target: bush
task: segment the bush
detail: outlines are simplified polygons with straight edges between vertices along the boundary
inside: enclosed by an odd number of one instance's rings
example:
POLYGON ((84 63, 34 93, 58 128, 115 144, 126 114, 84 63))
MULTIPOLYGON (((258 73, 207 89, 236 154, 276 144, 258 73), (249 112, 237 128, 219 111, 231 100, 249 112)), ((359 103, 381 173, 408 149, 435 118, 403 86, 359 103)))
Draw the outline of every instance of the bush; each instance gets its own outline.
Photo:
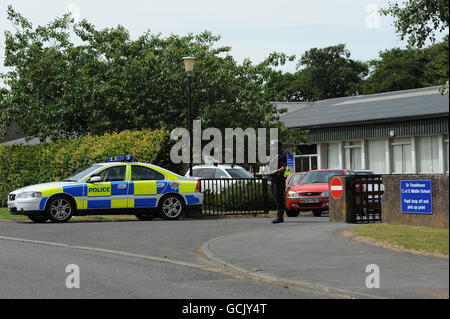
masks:
POLYGON ((133 155, 139 161, 155 164, 176 172, 180 171, 181 167, 172 163, 169 158, 171 145, 170 132, 163 130, 145 130, 141 131, 125 131, 118 133, 106 134, 102 136, 88 136, 75 139, 66 139, 53 143, 44 143, 37 145, 0 145, 0 206, 6 206, 8 193, 16 189, 30 185, 59 180, 71 175, 94 163, 104 162, 106 158, 121 155, 133 155))

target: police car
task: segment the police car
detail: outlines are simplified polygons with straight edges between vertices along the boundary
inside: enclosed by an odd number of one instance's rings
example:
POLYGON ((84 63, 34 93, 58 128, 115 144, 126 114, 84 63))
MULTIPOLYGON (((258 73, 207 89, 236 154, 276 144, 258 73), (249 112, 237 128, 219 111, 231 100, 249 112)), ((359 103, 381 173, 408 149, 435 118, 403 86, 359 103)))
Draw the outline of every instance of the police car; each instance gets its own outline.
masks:
POLYGON ((152 164, 134 162, 132 156, 119 156, 112 158, 108 158, 106 162, 93 165, 61 181, 30 186, 13 191, 8 196, 8 207, 11 214, 16 215, 25 215, 34 222, 45 222, 49 220, 56 223, 68 222, 72 216, 88 215, 133 214, 140 220, 151 220, 159 214, 163 218, 171 220, 179 218, 186 209, 199 209, 203 202, 203 195, 200 191, 200 182, 195 178, 184 177, 152 164))

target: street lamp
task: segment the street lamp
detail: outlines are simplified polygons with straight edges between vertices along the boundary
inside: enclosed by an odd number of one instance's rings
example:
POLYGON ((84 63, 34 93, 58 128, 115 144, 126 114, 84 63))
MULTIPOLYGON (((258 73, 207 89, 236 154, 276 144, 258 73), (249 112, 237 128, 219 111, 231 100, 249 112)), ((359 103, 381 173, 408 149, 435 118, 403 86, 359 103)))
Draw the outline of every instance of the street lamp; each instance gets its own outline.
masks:
POLYGON ((192 169, 193 163, 193 132, 192 117, 191 94, 191 85, 192 75, 194 67, 195 61, 198 60, 194 57, 185 57, 181 59, 184 61, 185 68, 188 78, 188 110, 189 132, 190 137, 189 142, 189 152, 190 156, 189 167, 189 174, 192 178, 193 174, 193 167, 192 169))

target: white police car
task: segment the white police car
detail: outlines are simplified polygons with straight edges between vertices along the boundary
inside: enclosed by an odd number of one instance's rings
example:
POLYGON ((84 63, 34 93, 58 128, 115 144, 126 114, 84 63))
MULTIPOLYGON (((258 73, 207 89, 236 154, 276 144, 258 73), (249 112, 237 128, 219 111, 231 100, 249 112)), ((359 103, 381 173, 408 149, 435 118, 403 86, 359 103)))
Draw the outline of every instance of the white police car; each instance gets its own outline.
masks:
POLYGON ((200 182, 195 178, 184 177, 163 168, 151 164, 134 162, 132 156, 121 156, 113 158, 108 158, 105 163, 94 164, 78 173, 58 182, 28 186, 11 192, 8 196, 8 207, 11 214, 16 215, 25 215, 34 222, 44 222, 48 220, 59 223, 69 221, 72 216, 87 215, 133 214, 141 220, 152 220, 157 214, 166 219, 178 219, 186 209, 200 209, 203 202, 203 195, 200 191, 200 182))

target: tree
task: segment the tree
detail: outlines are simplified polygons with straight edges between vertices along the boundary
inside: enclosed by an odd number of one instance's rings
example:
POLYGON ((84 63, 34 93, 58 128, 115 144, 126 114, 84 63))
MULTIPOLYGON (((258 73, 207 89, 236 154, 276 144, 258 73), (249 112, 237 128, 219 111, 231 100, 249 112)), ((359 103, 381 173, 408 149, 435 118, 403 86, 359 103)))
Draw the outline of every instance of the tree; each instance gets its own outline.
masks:
POLYGON ((203 127, 216 127, 222 129, 229 127, 283 127, 279 120, 279 111, 264 96, 263 84, 274 70, 270 66, 285 61, 286 55, 274 53, 267 60, 255 65, 248 60, 239 65, 229 53, 232 48, 216 46, 219 37, 206 31, 197 35, 190 34, 182 37, 175 35, 164 37, 147 32, 135 40, 131 39, 127 30, 121 26, 99 30, 85 20, 75 25, 70 15, 65 15, 44 26, 33 27, 32 23, 9 6, 8 17, 16 32, 6 32, 5 65, 12 70, 3 76, 9 91, 2 103, 0 126, 4 129, 7 120, 14 119, 27 135, 56 140, 62 137, 92 134, 98 135, 108 132, 148 128, 162 128, 171 130, 176 127, 187 127, 187 79, 181 59, 184 55, 192 55, 198 57, 193 78, 193 104, 195 117, 202 120, 203 127), (71 33, 77 37, 78 41, 72 41, 71 33), (81 46, 73 43, 82 42, 81 46))
POLYGON ((265 84, 265 93, 269 100, 281 102, 308 101, 313 101, 330 98, 347 96, 358 93, 363 77, 367 76, 368 68, 365 63, 351 59, 349 50, 346 49, 344 43, 339 45, 322 48, 313 48, 303 54, 297 65, 297 72, 293 73, 272 72, 265 84))
POLYGON ((266 98, 270 101, 283 102, 296 102, 303 101, 303 96, 296 86, 297 75, 289 72, 273 71, 269 78, 264 86, 264 90, 266 98))
POLYGON ((442 43, 436 44, 424 49, 404 49, 396 48, 380 52, 379 55, 380 58, 369 62, 371 70, 369 77, 363 82, 361 92, 365 94, 369 94, 401 90, 418 88, 445 84, 448 78, 448 36, 442 43))
POLYGON ((381 13, 385 15, 390 15, 395 18, 394 25, 402 40, 408 38, 409 46, 422 48, 428 39, 435 43, 437 33, 448 30, 449 24, 449 4, 448 0, 407 0, 400 5, 397 3, 390 3, 387 8, 381 9, 381 13))
POLYGON ((344 43, 339 45, 327 47, 322 49, 316 48, 311 49, 303 54, 298 64, 299 71, 296 74, 296 83, 294 84, 297 88, 302 93, 305 100, 318 100, 331 98, 348 96, 357 93, 363 77, 367 75, 368 69, 366 64, 350 58, 350 51, 346 49, 344 43))

